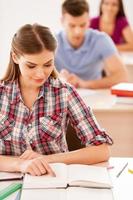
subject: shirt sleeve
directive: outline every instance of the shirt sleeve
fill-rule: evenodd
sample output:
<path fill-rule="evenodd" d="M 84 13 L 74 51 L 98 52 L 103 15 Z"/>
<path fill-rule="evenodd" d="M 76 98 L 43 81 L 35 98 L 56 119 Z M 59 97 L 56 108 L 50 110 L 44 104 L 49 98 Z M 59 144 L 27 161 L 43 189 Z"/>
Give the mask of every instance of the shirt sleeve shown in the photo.
<path fill-rule="evenodd" d="M 99 51 L 99 54 L 102 60 L 106 59 L 106 58 L 115 54 L 118 54 L 118 51 L 113 41 L 107 34 L 102 32 L 97 41 L 97 51 Z"/>
<path fill-rule="evenodd" d="M 90 19 L 90 23 L 89 28 L 98 29 L 99 31 L 99 18 L 97 17 L 92 18 Z"/>
<path fill-rule="evenodd" d="M 126 17 L 120 17 L 122 18 L 118 19 L 117 26 L 121 31 L 126 27 L 130 25 L 129 24 L 128 21 Z"/>
<path fill-rule="evenodd" d="M 78 138 L 80 139 L 82 144 L 86 146 L 91 145 L 98 145 L 104 143 L 113 144 L 113 140 L 107 135 L 104 129 L 101 129 L 96 120 L 96 119 L 93 114 L 91 108 L 86 106 L 86 105 L 75 89 L 72 87 L 69 88 L 69 89 L 68 106 L 68 112 L 70 120 L 71 125 L 75 128 Z"/>

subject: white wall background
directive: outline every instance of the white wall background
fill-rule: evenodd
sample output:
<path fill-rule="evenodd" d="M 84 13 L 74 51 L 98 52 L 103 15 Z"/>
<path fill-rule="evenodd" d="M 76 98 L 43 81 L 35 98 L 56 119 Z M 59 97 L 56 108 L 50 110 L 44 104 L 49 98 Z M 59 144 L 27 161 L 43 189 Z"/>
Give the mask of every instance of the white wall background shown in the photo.
<path fill-rule="evenodd" d="M 36 22 L 50 27 L 54 32 L 58 31 L 61 27 L 60 21 L 61 7 L 62 0 L 0 0 L 0 22 L 1 26 L 0 35 L 0 77 L 2 76 L 5 71 L 8 62 L 10 46 L 10 43 L 13 35 L 20 26 L 27 23 L 34 23 Z M 131 0 L 124 0 L 125 8 L 127 16 L 131 25 L 133 26 L 133 1 Z M 96 16 L 98 12 L 98 8 L 100 0 L 89 0 L 90 10 L 90 16 Z"/>

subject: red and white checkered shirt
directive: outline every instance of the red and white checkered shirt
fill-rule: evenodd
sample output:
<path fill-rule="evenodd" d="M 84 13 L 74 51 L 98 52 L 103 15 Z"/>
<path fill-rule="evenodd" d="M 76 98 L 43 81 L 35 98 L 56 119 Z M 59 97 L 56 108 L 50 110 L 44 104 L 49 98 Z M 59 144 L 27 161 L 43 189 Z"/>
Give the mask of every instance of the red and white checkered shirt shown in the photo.
<path fill-rule="evenodd" d="M 69 151 L 68 150 L 66 139 L 66 132 L 67 126 L 69 121 L 76 130 L 77 135 L 80 139 L 82 143 L 87 146 L 90 145 L 98 145 L 102 143 L 107 143 L 112 144 L 111 138 L 106 134 L 104 130 L 100 129 L 90 109 L 85 104 L 74 88 L 68 84 L 62 82 L 58 79 L 54 79 L 50 77 L 41 88 L 38 97 L 35 102 L 31 111 L 26 107 L 21 96 L 18 81 L 10 82 L 7 83 L 3 82 L 0 83 L 0 155 L 21 155 L 25 150 L 30 148 L 40 153 L 45 154 L 50 154 Z"/>

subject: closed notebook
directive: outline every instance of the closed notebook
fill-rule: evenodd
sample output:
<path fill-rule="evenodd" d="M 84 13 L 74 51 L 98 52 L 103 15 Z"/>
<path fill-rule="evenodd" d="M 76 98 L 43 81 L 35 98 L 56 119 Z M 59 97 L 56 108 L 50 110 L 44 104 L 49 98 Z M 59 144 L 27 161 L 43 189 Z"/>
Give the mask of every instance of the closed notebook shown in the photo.
<path fill-rule="evenodd" d="M 117 84 L 111 87 L 111 93 L 117 95 L 118 96 L 133 97 L 133 83 L 121 83 Z"/>
<path fill-rule="evenodd" d="M 112 184 L 107 170 L 106 167 L 92 166 L 92 165 L 72 164 L 68 165 L 61 163 L 54 163 L 56 164 L 51 164 L 51 166 L 53 169 L 56 175 L 56 177 L 51 177 L 50 175 L 34 176 L 27 174 L 25 175 L 24 180 L 23 188 L 26 189 L 30 189 L 37 188 L 35 189 L 48 188 L 65 188 L 69 186 L 97 188 L 111 188 L 112 186 Z"/>
<path fill-rule="evenodd" d="M 23 174 L 22 173 L 18 173 L 4 172 L 0 172 L 0 181 L 4 181 L 15 180 L 21 180 L 23 178 Z"/>

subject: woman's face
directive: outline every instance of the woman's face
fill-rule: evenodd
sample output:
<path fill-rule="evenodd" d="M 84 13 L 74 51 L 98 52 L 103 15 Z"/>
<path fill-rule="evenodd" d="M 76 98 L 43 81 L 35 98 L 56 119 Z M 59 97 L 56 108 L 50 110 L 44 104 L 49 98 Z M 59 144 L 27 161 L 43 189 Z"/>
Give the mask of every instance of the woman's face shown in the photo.
<path fill-rule="evenodd" d="M 18 57 L 17 58 L 14 54 L 13 58 L 14 62 L 18 64 L 19 65 L 20 73 L 21 73 L 20 78 L 20 85 L 22 81 L 25 85 L 28 85 L 32 87 L 39 87 L 43 85 L 51 74 L 54 68 L 54 52 L 52 52 L 48 50 L 44 49 L 41 53 L 35 54 L 25 54 Z"/>
<path fill-rule="evenodd" d="M 102 14 L 103 16 L 107 16 L 112 18 L 116 17 L 117 14 L 119 10 L 119 1 L 117 0 L 103 0 L 102 7 L 101 5 Z"/>

